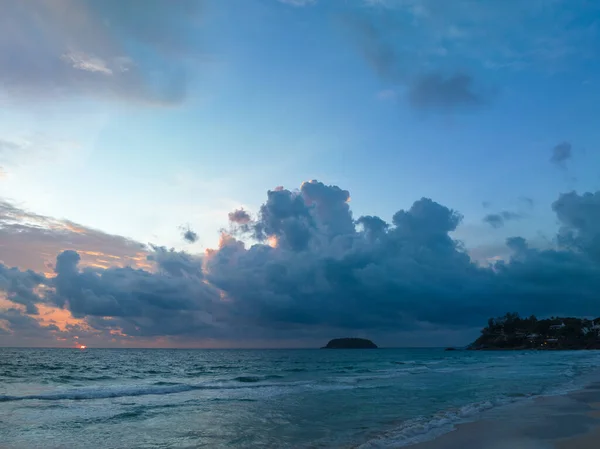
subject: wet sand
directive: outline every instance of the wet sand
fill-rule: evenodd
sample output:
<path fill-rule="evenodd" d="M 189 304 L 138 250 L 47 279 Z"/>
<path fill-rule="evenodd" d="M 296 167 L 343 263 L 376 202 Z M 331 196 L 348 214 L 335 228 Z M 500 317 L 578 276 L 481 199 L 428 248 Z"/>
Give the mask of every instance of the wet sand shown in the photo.
<path fill-rule="evenodd" d="M 564 395 L 538 398 L 521 404 L 514 404 L 495 410 L 482 413 L 479 420 L 457 426 L 456 430 L 431 441 L 413 445 L 410 449 L 596 449 L 600 448 L 600 382 L 596 382 L 583 389 Z"/>

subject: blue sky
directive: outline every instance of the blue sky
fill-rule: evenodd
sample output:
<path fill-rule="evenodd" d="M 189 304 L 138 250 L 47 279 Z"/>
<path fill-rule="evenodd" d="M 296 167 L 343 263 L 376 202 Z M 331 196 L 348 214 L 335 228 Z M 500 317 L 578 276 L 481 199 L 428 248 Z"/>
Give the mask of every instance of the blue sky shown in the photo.
<path fill-rule="evenodd" d="M 31 139 L 35 134 L 49 146 L 68 141 L 78 147 L 65 155 L 65 172 L 45 174 L 39 191 L 27 192 L 33 185 L 6 186 L 3 193 L 27 207 L 141 240 L 179 245 L 177 220 L 200 228 L 205 247 L 215 243 L 227 217 L 212 213 L 221 201 L 225 211 L 238 204 L 256 210 L 266 190 L 280 184 L 296 189 L 303 180 L 316 178 L 351 190 L 354 212 L 387 216 L 424 195 L 462 211 L 468 224 L 478 225 L 485 212 L 480 203 L 488 201 L 491 209 L 519 208 L 518 197 L 531 197 L 537 205 L 518 225 L 530 234 L 549 230 L 549 203 L 561 190 L 597 188 L 600 180 L 596 171 L 598 134 L 593 123 L 598 103 L 597 62 L 584 53 L 596 50 L 595 5 L 586 2 L 533 2 L 529 8 L 516 1 L 514 22 L 533 23 L 530 35 L 520 31 L 512 37 L 511 24 L 493 18 L 512 10 L 491 2 L 459 2 L 447 15 L 437 2 L 307 2 L 304 7 L 274 0 L 205 3 L 198 25 L 189 26 L 183 43 L 188 95 L 181 103 L 161 107 L 93 96 L 92 91 L 34 102 L 32 98 L 11 99 L 2 119 L 5 139 Z M 397 70 L 418 73 L 429 71 L 448 77 L 465 72 L 486 92 L 484 105 L 444 110 L 413 108 L 403 96 L 404 82 L 380 76 L 364 54 L 360 26 L 379 27 L 385 45 L 397 52 Z M 567 174 L 548 162 L 553 147 L 564 140 L 574 145 Z M 126 41 L 137 61 L 151 69 L 158 63 L 155 52 L 138 50 L 135 42 Z M 168 221 L 154 205 L 156 195 L 177 209 Z M 113 220 L 111 210 L 120 215 L 134 203 L 139 218 Z M 566 19 L 555 20 L 564 9 L 574 16 L 559 35 L 553 33 Z M 468 231 L 459 236 L 469 243 Z M 55 200 L 40 197 L 40 190 Z"/>
<path fill-rule="evenodd" d="M 75 223 L 111 235 L 197 253 L 218 246 L 220 229 L 229 227 L 228 213 L 241 207 L 256 216 L 269 191 L 280 185 L 293 191 L 312 178 L 350 191 L 353 216 L 376 215 L 391 223 L 393 214 L 425 196 L 464 215 L 464 220 L 451 235 L 465 243 L 474 261 L 507 259 L 506 237 L 520 235 L 534 247 L 552 249 L 560 223 L 550 205 L 565 191 L 594 192 L 600 188 L 600 129 L 595 124 L 600 108 L 598 48 L 600 7 L 589 0 L 484 1 L 400 0 L 258 0 L 154 2 L 79 2 L 62 0 L 54 5 L 30 1 L 2 6 L 1 32 L 0 149 L 0 198 L 26 212 Z M 193 244 L 182 239 L 182 227 L 193 229 L 200 237 Z M 504 216 L 502 222 L 483 221 L 489 214 Z M 560 145 L 566 150 L 551 160 Z"/>

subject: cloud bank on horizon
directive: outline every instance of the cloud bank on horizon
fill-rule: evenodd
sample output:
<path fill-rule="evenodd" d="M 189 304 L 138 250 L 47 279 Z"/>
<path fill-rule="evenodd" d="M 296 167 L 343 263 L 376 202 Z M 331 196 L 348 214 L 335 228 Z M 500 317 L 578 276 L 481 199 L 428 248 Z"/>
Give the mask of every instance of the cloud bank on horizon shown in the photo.
<path fill-rule="evenodd" d="M 254 217 L 244 210 L 232 211 L 230 230 L 223 231 L 219 247 L 198 256 L 155 246 L 145 248 L 149 266 L 101 266 L 81 263 L 85 250 L 59 250 L 50 274 L 0 265 L 0 286 L 4 302 L 13 305 L 0 313 L 0 332 L 5 343 L 33 342 L 70 342 L 75 335 L 99 345 L 168 342 L 172 345 L 198 344 L 231 345 L 241 342 L 269 342 L 312 341 L 334 335 L 357 333 L 377 334 L 391 341 L 406 332 L 426 332 L 436 335 L 443 331 L 469 335 L 488 318 L 513 309 L 524 314 L 597 316 L 597 296 L 600 286 L 600 193 L 563 193 L 551 206 L 561 224 L 552 249 L 532 249 L 523 237 L 513 237 L 506 241 L 512 258 L 487 265 L 474 262 L 459 242 L 450 236 L 462 220 L 461 214 L 428 198 L 417 199 L 409 209 L 396 211 L 390 224 L 376 216 L 352 217 L 349 191 L 312 180 L 294 191 L 280 187 L 267 192 L 267 198 Z M 9 222 L 19 209 L 5 207 L 2 234 L 13 234 L 19 229 L 44 235 L 47 240 L 57 240 L 63 229 L 29 226 Z M 62 324 L 40 319 L 40 310 L 66 310 L 77 324 Z M 131 243 L 118 238 L 104 236 L 127 248 Z"/>

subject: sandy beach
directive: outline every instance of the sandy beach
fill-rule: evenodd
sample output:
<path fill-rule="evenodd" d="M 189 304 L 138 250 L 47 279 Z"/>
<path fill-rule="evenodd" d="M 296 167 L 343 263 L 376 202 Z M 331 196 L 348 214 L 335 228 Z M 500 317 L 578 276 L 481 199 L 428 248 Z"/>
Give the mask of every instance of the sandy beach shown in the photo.
<path fill-rule="evenodd" d="M 564 395 L 536 398 L 530 402 L 512 405 L 483 413 L 480 420 L 459 425 L 456 430 L 434 440 L 411 446 L 416 449 L 597 449 L 600 445 L 600 382 L 595 382 L 582 389 Z"/>

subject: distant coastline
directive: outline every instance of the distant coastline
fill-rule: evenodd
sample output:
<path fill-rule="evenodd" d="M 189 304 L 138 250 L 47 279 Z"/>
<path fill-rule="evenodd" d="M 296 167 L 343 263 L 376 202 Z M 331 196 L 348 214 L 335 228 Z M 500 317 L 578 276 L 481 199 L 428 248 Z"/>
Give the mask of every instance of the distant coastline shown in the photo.
<path fill-rule="evenodd" d="M 516 313 L 507 313 L 504 317 L 490 318 L 486 327 L 482 329 L 481 336 L 467 347 L 468 350 L 525 350 L 529 349 L 544 350 L 575 350 L 600 349 L 600 318 L 594 320 L 568 317 L 555 317 L 539 320 L 533 315 L 527 318 L 522 318 Z"/>

